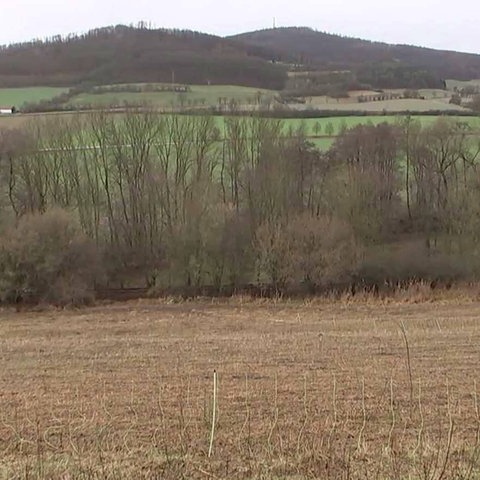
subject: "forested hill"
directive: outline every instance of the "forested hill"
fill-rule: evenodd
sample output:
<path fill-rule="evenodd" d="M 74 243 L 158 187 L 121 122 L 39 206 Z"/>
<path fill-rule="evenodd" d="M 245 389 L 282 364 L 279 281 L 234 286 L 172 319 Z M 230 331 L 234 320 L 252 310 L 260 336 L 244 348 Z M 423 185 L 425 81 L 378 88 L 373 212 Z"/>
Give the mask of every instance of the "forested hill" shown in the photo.
<path fill-rule="evenodd" d="M 281 89 L 284 85 L 286 77 L 285 69 L 268 61 L 269 55 L 255 47 L 249 47 L 228 39 L 190 31 L 138 28 L 117 26 L 93 30 L 84 35 L 65 38 L 55 37 L 45 41 L 37 41 L 2 47 L 0 51 L 0 87 L 45 85 L 64 86 L 86 82 L 97 84 L 140 82 L 170 82 L 194 84 L 232 84 L 275 89 Z"/>
<path fill-rule="evenodd" d="M 275 52 L 275 58 L 281 61 L 294 62 L 315 68 L 321 68 L 329 70 L 350 70 L 356 73 L 359 81 L 374 84 L 379 87 L 394 87 L 388 83 L 392 78 L 401 83 L 402 77 L 412 77 L 412 72 L 416 72 L 417 77 L 423 75 L 426 82 L 439 81 L 450 78 L 465 80 L 480 78 L 480 55 L 430 49 L 405 45 L 395 45 L 339 36 L 316 31 L 309 28 L 299 28 L 294 27 L 263 30 L 229 37 L 233 40 L 240 41 L 246 46 L 262 48 Z M 419 78 L 412 80 L 418 83 Z"/>
<path fill-rule="evenodd" d="M 226 38 L 196 32 L 180 30 L 150 29 L 141 25 L 137 27 L 118 26 L 96 29 L 82 35 L 75 35 L 0 47 L 0 87 L 39 86 L 70 86 L 82 83 L 98 84 L 110 84 L 144 82 L 170 82 L 190 84 L 231 84 L 279 90 L 288 87 L 287 70 L 293 68 L 333 73 L 348 72 L 348 79 L 342 79 L 342 89 L 369 87 L 378 88 L 442 88 L 444 79 L 470 80 L 480 78 L 480 55 L 437 50 L 403 45 L 393 45 L 332 35 L 305 28 L 278 28 L 242 34 Z"/>

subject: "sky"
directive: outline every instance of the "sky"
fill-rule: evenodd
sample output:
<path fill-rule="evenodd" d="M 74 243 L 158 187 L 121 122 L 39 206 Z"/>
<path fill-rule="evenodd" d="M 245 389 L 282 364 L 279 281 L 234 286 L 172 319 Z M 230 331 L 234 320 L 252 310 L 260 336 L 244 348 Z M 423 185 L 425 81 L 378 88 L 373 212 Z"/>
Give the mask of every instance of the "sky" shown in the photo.
<path fill-rule="evenodd" d="M 191 29 L 224 36 L 231 34 L 272 27 L 274 17 L 277 26 L 306 26 L 321 31 L 366 39 L 469 52 L 480 54 L 479 0 L 459 0 L 452 2 L 437 0 L 405 0 L 401 1 L 381 0 L 233 0 L 0 0 L 0 45 L 48 37 L 58 34 L 81 33 L 93 28 L 117 24 L 130 24 L 145 21 L 156 27 Z"/>

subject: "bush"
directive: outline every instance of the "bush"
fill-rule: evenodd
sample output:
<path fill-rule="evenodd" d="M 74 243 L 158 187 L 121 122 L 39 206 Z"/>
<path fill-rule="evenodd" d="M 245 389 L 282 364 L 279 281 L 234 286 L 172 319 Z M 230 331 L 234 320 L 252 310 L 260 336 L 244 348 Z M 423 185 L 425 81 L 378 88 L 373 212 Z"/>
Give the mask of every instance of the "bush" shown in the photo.
<path fill-rule="evenodd" d="M 288 238 L 289 250 L 287 257 L 289 265 L 289 280 L 294 285 L 302 285 L 313 292 L 318 288 L 328 288 L 336 286 L 344 286 L 349 283 L 357 267 L 359 248 L 355 245 L 353 231 L 347 223 L 335 218 L 324 216 L 317 217 L 306 214 L 302 214 L 293 219 L 286 227 L 286 234 Z"/>
<path fill-rule="evenodd" d="M 18 303 L 25 301 L 36 303 L 45 302 L 60 305 L 85 303 L 94 297 L 94 283 L 99 271 L 99 263 L 95 246 L 81 231 L 77 223 L 67 211 L 54 209 L 42 214 L 33 214 L 22 217 L 16 226 L 9 229 L 0 241 L 0 301 Z"/>
<path fill-rule="evenodd" d="M 448 284 L 463 279 L 473 279 L 473 263 L 471 259 L 461 255 L 450 254 L 439 250 L 431 250 L 421 240 L 411 242 L 401 242 L 387 246 L 383 245 L 379 247 L 370 249 L 366 254 L 358 272 L 358 282 L 366 286 L 381 285 L 392 285 L 403 286 L 422 281 L 434 283 L 438 282 Z"/>
<path fill-rule="evenodd" d="M 460 95 L 458 94 L 454 94 L 450 99 L 449 104 L 459 105 L 459 107 L 462 103 L 462 100 Z"/>
<path fill-rule="evenodd" d="M 479 113 L 480 111 L 480 94 L 478 94 L 473 97 L 471 102 L 469 106 L 475 112 Z"/>
<path fill-rule="evenodd" d="M 314 293 L 319 289 L 348 285 L 355 273 L 358 261 L 359 250 L 354 241 L 353 231 L 348 224 L 338 219 L 325 216 L 316 217 L 306 213 L 292 218 L 286 225 L 271 223 L 265 223 L 257 229 L 255 239 L 255 246 L 258 257 L 257 268 L 260 278 L 271 284 L 274 288 L 283 290 L 291 288 L 295 289 L 299 286 L 310 293 Z"/>

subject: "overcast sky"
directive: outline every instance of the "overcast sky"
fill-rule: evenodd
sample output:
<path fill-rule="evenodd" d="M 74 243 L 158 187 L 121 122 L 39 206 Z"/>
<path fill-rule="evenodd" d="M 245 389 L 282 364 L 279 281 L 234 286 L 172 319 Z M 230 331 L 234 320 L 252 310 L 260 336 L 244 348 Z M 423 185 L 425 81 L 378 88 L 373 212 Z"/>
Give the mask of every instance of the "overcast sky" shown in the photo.
<path fill-rule="evenodd" d="M 308 26 L 321 31 L 393 43 L 405 43 L 429 47 L 480 53 L 479 0 L 458 0 L 453 2 L 442 0 L 406 0 L 400 1 L 378 0 L 143 0 L 0 0 L 0 45 L 60 34 L 79 33 L 97 27 L 121 23 L 128 24 L 144 20 L 158 27 L 172 27 L 198 30 L 221 35 L 225 35 L 271 27 L 275 16 L 277 26 Z"/>

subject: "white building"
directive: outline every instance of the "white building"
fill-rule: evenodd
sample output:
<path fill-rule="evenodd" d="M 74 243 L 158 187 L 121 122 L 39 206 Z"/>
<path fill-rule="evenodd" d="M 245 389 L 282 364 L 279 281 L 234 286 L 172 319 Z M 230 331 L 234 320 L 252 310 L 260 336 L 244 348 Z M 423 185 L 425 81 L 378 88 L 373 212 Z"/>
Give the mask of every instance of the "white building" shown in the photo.
<path fill-rule="evenodd" d="M 13 113 L 13 108 L 11 107 L 0 107 L 0 115 L 8 115 Z"/>

